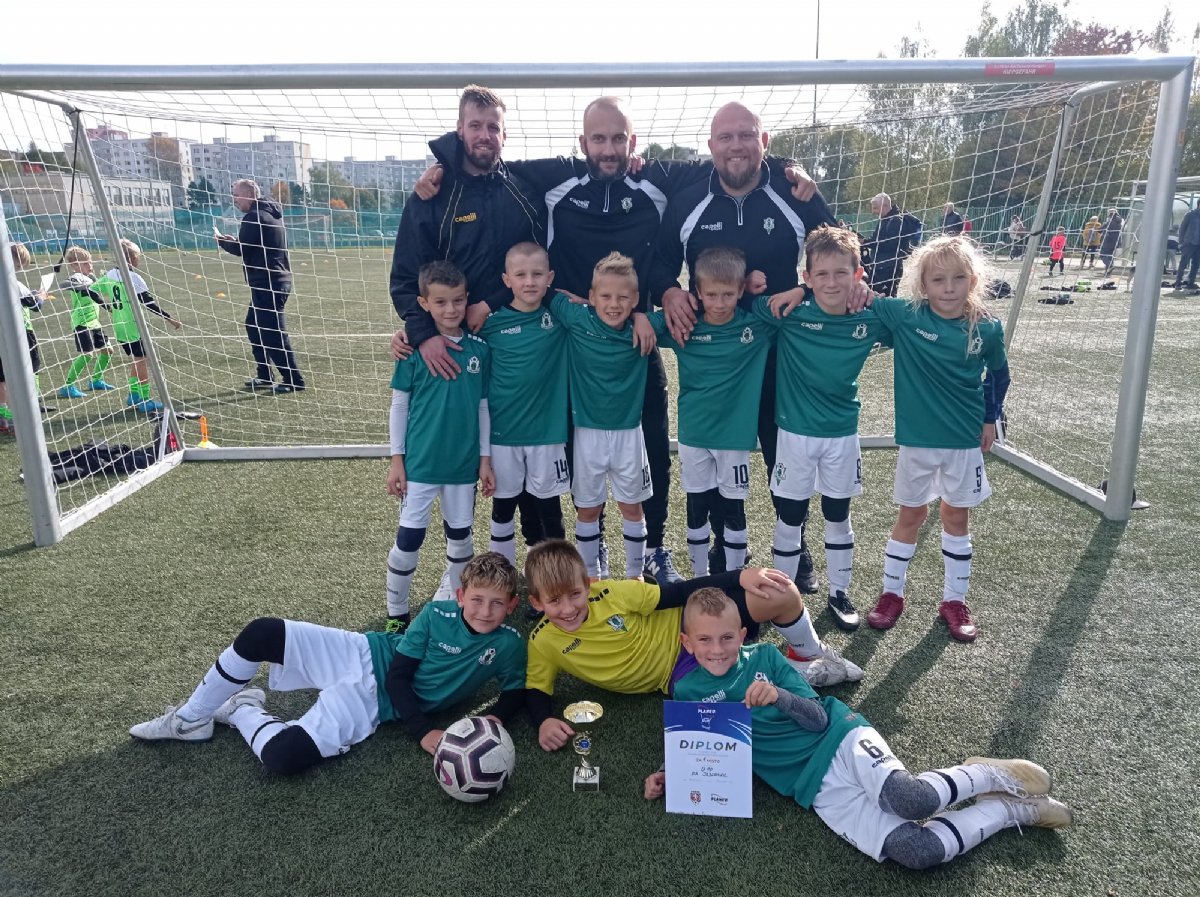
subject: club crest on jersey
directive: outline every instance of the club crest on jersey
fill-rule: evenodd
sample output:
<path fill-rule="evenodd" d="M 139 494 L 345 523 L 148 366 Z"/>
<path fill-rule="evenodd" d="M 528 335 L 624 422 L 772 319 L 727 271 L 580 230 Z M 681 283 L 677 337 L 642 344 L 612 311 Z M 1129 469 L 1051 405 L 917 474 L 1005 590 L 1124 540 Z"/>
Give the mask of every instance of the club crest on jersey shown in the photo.
<path fill-rule="evenodd" d="M 623 616 L 619 614 L 615 614 L 606 620 L 607 624 L 612 628 L 614 632 L 628 632 Z"/>
<path fill-rule="evenodd" d="M 479 663 L 482 665 L 490 665 L 496 657 L 496 649 L 492 647 L 488 647 L 479 657 Z"/>
<path fill-rule="evenodd" d="M 545 311 L 541 319 L 541 328 L 545 330 L 553 329 L 554 325 L 553 319 L 549 311 Z"/>
<path fill-rule="evenodd" d="M 768 217 L 763 219 L 763 227 L 767 234 L 770 234 L 773 230 L 775 225 L 774 218 Z"/>
<path fill-rule="evenodd" d="M 622 210 L 628 213 L 632 208 L 633 202 L 631 197 L 626 197 L 621 200 L 621 206 Z"/>
<path fill-rule="evenodd" d="M 754 334 L 752 328 L 746 327 L 741 334 L 740 341 L 743 344 L 748 344 L 754 341 Z"/>
<path fill-rule="evenodd" d="M 770 682 L 766 675 L 763 671 L 757 671 L 754 675 L 753 679 L 755 681 Z"/>
<path fill-rule="evenodd" d="M 470 373 L 475 374 L 480 372 L 481 368 L 481 364 L 480 359 L 476 356 L 471 356 L 467 364 L 466 370 Z"/>
<path fill-rule="evenodd" d="M 969 341 L 968 354 L 973 355 L 981 354 L 983 343 L 982 337 L 977 334 Z"/>
<path fill-rule="evenodd" d="M 867 324 L 862 323 L 858 323 L 852 332 L 852 338 L 861 340 L 866 337 L 868 332 Z"/>

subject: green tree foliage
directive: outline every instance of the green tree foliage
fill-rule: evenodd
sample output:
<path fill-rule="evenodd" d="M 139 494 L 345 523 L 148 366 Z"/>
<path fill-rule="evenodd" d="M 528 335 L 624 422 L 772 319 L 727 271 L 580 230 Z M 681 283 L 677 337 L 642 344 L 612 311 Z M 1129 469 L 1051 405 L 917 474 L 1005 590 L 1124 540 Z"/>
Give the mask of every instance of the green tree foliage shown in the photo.
<path fill-rule="evenodd" d="M 319 206 L 331 206 L 335 200 L 340 201 L 343 209 L 349 209 L 354 201 L 355 190 L 339 170 L 327 162 L 314 165 L 310 170 L 311 179 L 309 193 L 312 204 Z"/>
<path fill-rule="evenodd" d="M 189 182 L 186 189 L 187 199 L 187 208 L 192 211 L 202 211 L 213 205 L 219 205 L 220 199 L 213 184 L 202 175 L 198 181 Z"/>
<path fill-rule="evenodd" d="M 680 160 L 691 160 L 697 158 L 697 151 L 692 148 L 678 145 L 673 143 L 664 148 L 661 144 L 651 143 L 644 150 L 645 159 Z"/>

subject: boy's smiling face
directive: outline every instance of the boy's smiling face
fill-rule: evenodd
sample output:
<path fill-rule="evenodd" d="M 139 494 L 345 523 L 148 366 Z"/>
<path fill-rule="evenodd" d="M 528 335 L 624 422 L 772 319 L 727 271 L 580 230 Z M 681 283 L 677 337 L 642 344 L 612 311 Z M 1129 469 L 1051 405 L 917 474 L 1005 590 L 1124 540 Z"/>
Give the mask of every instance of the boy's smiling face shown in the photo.
<path fill-rule="evenodd" d="M 492 585 L 481 584 L 457 589 L 456 599 L 462 613 L 462 618 L 474 632 L 481 634 L 490 633 L 497 629 L 516 606 L 518 599 L 503 589 Z"/>
<path fill-rule="evenodd" d="M 727 606 L 720 616 L 699 612 L 685 614 L 685 631 L 680 634 L 682 646 L 693 655 L 701 667 L 714 676 L 724 675 L 735 664 L 747 630 L 741 626 L 739 614 L 733 606 Z"/>
<path fill-rule="evenodd" d="M 622 329 L 636 305 L 638 298 L 638 291 L 635 279 L 626 276 L 614 274 L 602 274 L 595 277 L 589 296 L 589 302 L 595 309 L 598 318 L 605 324 L 617 330 Z"/>
<path fill-rule="evenodd" d="M 586 580 L 581 580 L 578 584 L 560 594 L 545 597 L 530 593 L 530 604 L 537 610 L 544 612 L 546 619 L 561 630 L 567 632 L 575 632 L 586 622 L 588 615 L 589 586 Z"/>

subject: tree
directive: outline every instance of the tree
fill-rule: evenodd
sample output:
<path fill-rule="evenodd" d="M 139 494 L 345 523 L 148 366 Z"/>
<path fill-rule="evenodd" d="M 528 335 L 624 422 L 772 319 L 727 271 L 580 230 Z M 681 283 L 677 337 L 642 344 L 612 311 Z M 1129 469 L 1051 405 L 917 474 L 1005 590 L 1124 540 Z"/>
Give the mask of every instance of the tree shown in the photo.
<path fill-rule="evenodd" d="M 313 205 L 333 207 L 332 201 L 337 200 L 343 203 L 341 208 L 347 209 L 354 200 L 354 189 L 340 171 L 329 162 L 315 164 L 310 170 L 311 179 L 309 192 Z"/>
<path fill-rule="evenodd" d="M 661 144 L 651 143 L 645 148 L 644 155 L 646 159 L 656 159 L 689 161 L 697 158 L 698 154 L 696 150 L 690 147 L 680 146 L 673 143 L 668 147 L 664 148 Z"/>
<path fill-rule="evenodd" d="M 1024 4 L 1011 11 L 1002 27 L 991 12 L 989 4 L 984 3 L 979 29 L 964 44 L 963 55 L 969 57 L 1012 56 L 1016 57 L 1035 56 L 1039 57 L 1051 55 L 1054 46 L 1066 30 L 1079 24 L 1065 15 L 1063 9 L 1048 0 L 1025 0 Z"/>
<path fill-rule="evenodd" d="M 271 198 L 280 205 L 286 205 L 290 203 L 291 193 L 288 182 L 284 181 L 277 181 L 271 187 L 269 191 Z"/>
<path fill-rule="evenodd" d="M 378 186 L 372 183 L 354 189 L 352 197 L 354 210 L 361 212 L 378 212 L 380 208 L 380 192 Z"/>
<path fill-rule="evenodd" d="M 1188 121 L 1185 132 L 1180 164 L 1179 175 L 1184 176 L 1200 176 L 1200 93 L 1193 93 L 1190 99 Z"/>
<path fill-rule="evenodd" d="M 189 182 L 187 186 L 187 208 L 193 211 L 201 211 L 212 205 L 219 205 L 219 198 L 213 185 L 206 177 L 201 176 L 198 181 Z"/>
<path fill-rule="evenodd" d="M 303 185 L 293 182 L 289 182 L 288 185 L 290 203 L 296 205 L 307 205 L 307 192 Z"/>

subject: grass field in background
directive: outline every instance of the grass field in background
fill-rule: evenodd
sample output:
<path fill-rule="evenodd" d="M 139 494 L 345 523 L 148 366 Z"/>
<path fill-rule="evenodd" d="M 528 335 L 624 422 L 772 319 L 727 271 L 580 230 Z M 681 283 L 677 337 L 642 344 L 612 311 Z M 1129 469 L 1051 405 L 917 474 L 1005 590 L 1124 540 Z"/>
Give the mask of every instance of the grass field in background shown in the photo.
<path fill-rule="evenodd" d="M 259 614 L 281 615 L 362 630 L 382 623 L 384 559 L 395 530 L 395 503 L 384 494 L 384 461 L 186 464 L 48 549 L 32 549 L 13 441 L 0 445 L 0 895 L 576 894 L 1073 895 L 1190 897 L 1200 891 L 1195 745 L 1200 742 L 1198 622 L 1190 604 L 1200 567 L 1193 544 L 1200 516 L 1197 301 L 1163 297 L 1137 486 L 1153 507 L 1118 526 L 997 461 L 988 463 L 995 494 L 972 519 L 976 559 L 970 598 L 983 631 L 974 645 L 953 643 L 935 617 L 942 579 L 936 516 L 924 530 L 910 576 L 910 607 L 892 632 L 839 633 L 822 613 L 817 629 L 867 671 L 862 683 L 830 690 L 867 715 L 913 772 L 945 765 L 971 754 L 1030 756 L 1055 772 L 1055 794 L 1076 809 L 1076 827 L 1063 833 L 1008 830 L 948 866 L 918 874 L 868 860 L 783 796 L 756 783 L 754 820 L 680 818 L 640 799 L 641 780 L 662 760 L 661 703 L 657 696 L 613 696 L 573 681 L 562 682 L 555 702 L 597 697 L 607 708 L 594 756 L 605 772 L 601 794 L 570 793 L 571 753 L 544 754 L 526 720 L 512 726 L 519 757 L 515 780 L 498 799 L 470 807 L 446 799 L 433 780 L 430 758 L 397 727 L 386 727 L 346 756 L 290 781 L 267 776 L 234 730 L 219 730 L 210 744 L 135 744 L 126 729 L 183 697 L 243 624 Z M 227 354 L 230 404 L 255 408 L 257 425 L 305 432 L 341 401 L 359 402 L 382 442 L 386 380 L 370 398 L 341 396 L 334 372 L 314 374 L 314 390 L 282 399 L 238 397 L 231 385 L 249 375 L 244 344 Z M 894 515 L 890 499 L 894 452 L 865 455 L 866 494 L 852 506 L 858 550 L 853 594 L 865 612 L 879 586 L 884 541 Z M 1013 408 L 1026 385 L 1079 374 L 1048 347 L 1044 359 L 1026 353 L 1014 367 Z M 748 515 L 756 557 L 767 558 L 772 523 L 761 464 L 757 460 Z M 441 536 L 435 522 L 423 552 L 414 595 L 429 596 L 440 574 Z M 1114 297 L 1092 294 L 1071 307 L 1036 306 L 1026 323 L 1056 324 Z M 366 332 L 392 329 L 383 286 L 358 301 Z M 684 559 L 683 502 L 675 477 L 668 541 Z M 197 384 L 188 395 L 216 409 L 215 441 L 235 430 L 223 406 Z M 311 693 L 271 695 L 271 710 L 298 716 Z M 173 311 L 202 315 L 201 298 L 163 293 Z M 371 346 L 362 362 L 387 370 L 386 347 Z M 477 508 L 476 545 L 486 540 L 486 507 Z M 307 320 L 297 314 L 295 328 L 307 349 Z M 821 544 L 819 519 L 809 541 Z M 241 309 L 245 287 L 231 291 Z"/>

